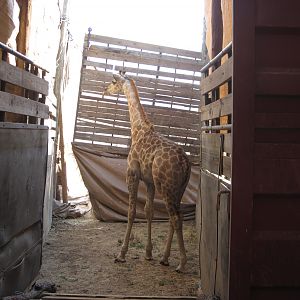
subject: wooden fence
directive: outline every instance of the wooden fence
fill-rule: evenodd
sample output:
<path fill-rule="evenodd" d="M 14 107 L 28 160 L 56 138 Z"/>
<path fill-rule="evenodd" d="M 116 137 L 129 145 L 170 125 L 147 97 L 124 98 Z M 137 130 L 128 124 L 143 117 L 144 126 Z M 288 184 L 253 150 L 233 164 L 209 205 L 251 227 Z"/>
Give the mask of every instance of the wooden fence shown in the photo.
<path fill-rule="evenodd" d="M 74 143 L 96 146 L 106 152 L 126 155 L 129 149 L 130 141 L 130 126 L 127 102 L 124 95 L 106 96 L 102 95 L 104 89 L 111 81 L 113 72 L 123 70 L 136 81 L 141 101 L 150 119 L 155 126 L 156 130 L 177 143 L 182 145 L 193 161 L 197 161 L 199 153 L 199 114 L 198 110 L 200 102 L 200 69 L 204 66 L 201 53 L 197 52 L 147 44 L 107 37 L 88 34 L 85 39 L 77 113 L 74 135 Z"/>
<path fill-rule="evenodd" d="M 200 271 L 202 291 L 208 296 L 216 295 L 222 299 L 227 299 L 228 289 L 229 238 L 230 202 L 231 178 L 232 140 L 231 131 L 232 109 L 232 67 L 231 44 L 202 69 L 203 74 L 203 78 L 201 82 L 201 92 L 202 96 L 201 107 L 201 143 L 200 160 L 201 176 L 200 201 L 197 206 L 197 224 L 200 235 Z"/>

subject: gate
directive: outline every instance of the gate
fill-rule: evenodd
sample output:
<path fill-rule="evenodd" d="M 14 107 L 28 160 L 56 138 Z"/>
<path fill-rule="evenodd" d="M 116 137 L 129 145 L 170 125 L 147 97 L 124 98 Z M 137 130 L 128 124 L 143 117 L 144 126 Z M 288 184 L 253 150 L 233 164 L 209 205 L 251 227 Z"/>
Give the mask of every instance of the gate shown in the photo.
<path fill-rule="evenodd" d="M 207 295 L 216 295 L 222 299 L 227 299 L 228 287 L 228 271 L 230 208 L 231 175 L 232 143 L 231 126 L 232 104 L 232 45 L 230 44 L 201 70 L 203 74 L 201 85 L 202 100 L 201 105 L 201 141 L 200 162 L 201 172 L 200 201 L 198 211 L 200 226 L 200 267 L 201 287 L 203 292 Z"/>
<path fill-rule="evenodd" d="M 105 152 L 127 155 L 130 144 L 130 129 L 129 116 L 126 98 L 122 95 L 102 97 L 103 90 L 112 79 L 113 72 L 123 70 L 136 81 L 141 101 L 149 118 L 159 132 L 181 145 L 193 161 L 198 163 L 199 155 L 199 116 L 198 111 L 200 100 L 200 70 L 203 66 L 202 54 L 198 52 L 167 47 L 95 35 L 87 34 L 85 39 L 78 104 L 74 137 L 74 144 L 95 147 Z"/>

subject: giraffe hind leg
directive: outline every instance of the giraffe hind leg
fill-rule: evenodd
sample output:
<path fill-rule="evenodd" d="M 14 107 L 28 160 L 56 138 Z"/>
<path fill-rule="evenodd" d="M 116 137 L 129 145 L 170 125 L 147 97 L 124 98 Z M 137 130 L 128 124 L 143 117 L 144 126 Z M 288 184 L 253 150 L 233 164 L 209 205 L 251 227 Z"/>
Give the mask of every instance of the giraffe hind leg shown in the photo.
<path fill-rule="evenodd" d="M 144 208 L 147 221 L 147 226 L 148 234 L 147 239 L 146 252 L 145 259 L 147 260 L 151 260 L 153 259 L 152 255 L 152 251 L 153 247 L 151 237 L 151 229 L 153 214 L 153 203 L 155 191 L 155 188 L 153 184 L 147 184 L 147 199 L 146 203 L 145 208 Z"/>

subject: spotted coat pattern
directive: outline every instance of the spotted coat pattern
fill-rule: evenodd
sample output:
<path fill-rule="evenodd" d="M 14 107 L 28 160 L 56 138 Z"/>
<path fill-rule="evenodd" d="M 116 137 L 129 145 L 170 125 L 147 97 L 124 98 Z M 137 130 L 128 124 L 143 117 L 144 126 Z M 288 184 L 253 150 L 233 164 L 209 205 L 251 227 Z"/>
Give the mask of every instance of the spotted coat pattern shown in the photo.
<path fill-rule="evenodd" d="M 132 142 L 127 161 L 128 163 L 126 180 L 128 185 L 129 195 L 128 221 L 127 228 L 123 244 L 120 253 L 116 259 L 116 262 L 124 262 L 128 247 L 131 230 L 136 213 L 136 203 L 139 181 L 141 180 L 147 185 L 147 199 L 145 207 L 145 212 L 148 225 L 148 238 L 146 248 L 146 259 L 152 259 L 151 224 L 153 216 L 153 202 L 155 191 L 157 191 L 165 202 L 170 219 L 169 231 L 163 257 L 160 261 L 162 265 L 169 265 L 168 259 L 169 259 L 174 230 L 176 232 L 180 253 L 180 263 L 176 270 L 179 272 L 183 271 L 187 259 L 184 244 L 182 229 L 182 215 L 180 212 L 180 202 L 186 187 L 189 180 L 191 167 L 187 156 L 180 146 L 169 140 L 155 131 L 153 126 L 149 120 L 141 104 L 135 82 L 123 73 L 119 75 L 114 75 L 114 81 L 105 89 L 105 94 L 125 93 L 128 103 L 131 128 L 131 134 Z"/>

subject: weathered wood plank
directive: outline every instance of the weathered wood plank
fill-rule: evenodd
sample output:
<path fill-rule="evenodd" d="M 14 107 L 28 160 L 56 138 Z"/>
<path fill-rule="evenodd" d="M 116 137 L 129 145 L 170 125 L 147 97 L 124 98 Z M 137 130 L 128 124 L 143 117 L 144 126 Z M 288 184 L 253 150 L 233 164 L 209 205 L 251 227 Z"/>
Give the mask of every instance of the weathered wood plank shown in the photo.
<path fill-rule="evenodd" d="M 290 113 L 285 113 L 281 112 L 279 113 L 256 113 L 255 116 L 255 124 L 256 128 L 300 128 L 300 112 Z"/>
<path fill-rule="evenodd" d="M 122 71 L 126 71 L 124 72 L 131 73 L 141 75 L 149 75 L 161 77 L 169 77 L 173 79 L 178 79 L 194 81 L 201 81 L 201 76 L 183 74 L 179 73 L 171 72 L 166 72 L 153 70 L 145 69 L 139 66 L 139 68 L 130 67 L 124 66 L 114 66 L 110 64 L 101 63 L 84 59 L 83 61 L 83 65 L 86 66 L 91 66 L 97 68 L 101 68 L 109 70 Z"/>
<path fill-rule="evenodd" d="M 115 60 L 128 61 L 136 63 L 154 65 L 158 65 L 171 68 L 186 70 L 195 71 L 199 71 L 204 65 L 204 63 L 200 61 L 174 57 L 170 56 L 143 52 L 139 51 L 135 51 L 123 49 L 114 49 L 107 47 L 103 47 L 92 45 L 89 49 L 84 51 L 84 56 L 91 57 L 109 59 Z"/>
<path fill-rule="evenodd" d="M 76 130 L 80 128 L 86 128 L 88 131 L 88 128 L 93 128 L 101 130 L 103 130 L 103 133 L 112 133 L 119 134 L 130 135 L 131 131 L 130 130 L 130 126 L 129 122 L 127 128 L 121 128 L 119 127 L 100 124 L 94 122 L 84 121 L 78 120 L 77 125 L 78 126 L 74 129 Z M 162 126 L 154 125 L 156 131 L 164 135 L 172 135 L 180 137 L 195 138 L 198 140 L 199 135 L 197 130 L 192 130 L 188 128 L 177 128 L 166 126 Z"/>
<path fill-rule="evenodd" d="M 217 253 L 217 209 L 216 211 L 217 203 L 217 188 L 218 184 L 217 179 L 212 176 L 210 176 L 203 172 L 201 172 L 201 182 L 200 195 L 202 206 L 202 221 L 201 219 L 202 228 L 200 244 L 200 259 L 201 281 L 201 286 L 205 291 L 211 295 L 214 294 L 214 288 L 215 276 Z"/>
<path fill-rule="evenodd" d="M 176 102 L 186 104 L 190 104 L 196 106 L 198 106 L 200 102 L 198 99 L 198 92 L 190 91 L 185 91 L 181 89 L 175 88 L 173 90 L 171 86 L 164 86 L 160 85 L 154 86 L 149 85 L 139 86 L 138 84 L 139 98 L 145 98 L 156 99 L 169 100 L 169 102 Z M 95 92 L 102 95 L 103 91 L 107 87 L 108 83 L 107 84 L 96 82 L 88 81 L 84 80 L 81 84 L 81 92 L 91 93 Z M 123 95 L 120 96 L 124 97 Z M 117 95 L 114 96 L 117 97 Z"/>
<path fill-rule="evenodd" d="M 146 93 L 140 92 L 139 94 L 141 101 L 148 101 L 155 102 L 155 104 L 163 106 L 164 105 L 170 105 L 168 106 L 175 105 L 180 106 L 188 108 L 198 109 L 199 105 L 199 101 L 191 100 L 186 98 L 182 98 L 169 96 L 164 96 L 156 94 Z M 127 100 L 125 100 L 124 96 L 120 97 L 116 96 L 111 96 L 111 99 L 106 98 L 102 98 L 102 95 L 96 96 L 99 95 L 90 90 L 86 90 L 81 92 L 83 93 L 80 95 L 80 99 L 89 99 L 97 101 L 101 101 L 102 99 L 107 102 L 116 103 L 116 101 L 124 103 L 127 103 Z M 87 93 L 93 92 L 93 97 L 92 95 L 87 95 Z"/>
<path fill-rule="evenodd" d="M 1 60 L 0 63 L 0 80 L 11 83 L 24 88 L 27 89 L 46 95 L 48 95 L 48 83 L 46 80 L 42 79 L 31 73 L 14 66 L 6 62 Z"/>
<path fill-rule="evenodd" d="M 264 194 L 300 194 L 300 178 L 298 174 L 298 170 L 300 169 L 300 159 L 286 159 L 270 158 L 260 159 L 256 158 L 254 165 L 254 184 L 253 188 L 255 193 Z"/>
<path fill-rule="evenodd" d="M 201 106 L 201 121 L 205 121 L 227 115 L 232 114 L 232 94 L 230 94 L 226 96 L 205 106 Z"/>
<path fill-rule="evenodd" d="M 202 133 L 201 136 L 202 147 L 208 151 L 219 152 L 220 144 L 220 134 L 216 133 L 212 134 L 208 133 Z M 225 134 L 224 135 L 224 152 L 231 154 L 232 152 L 232 137 L 231 133 L 227 133 Z"/>
<path fill-rule="evenodd" d="M 277 159 L 275 158 L 284 159 L 300 159 L 300 144 L 292 143 L 288 144 L 284 143 L 255 143 L 254 151 L 255 155 L 256 158 L 261 159 Z"/>
<path fill-rule="evenodd" d="M 31 116 L 41 118 L 47 119 L 49 116 L 49 107 L 46 105 L 26 98 L 8 93 L 0 91 L 0 111 L 10 112 L 13 113 Z"/>
<path fill-rule="evenodd" d="M 188 50 L 174 48 L 172 47 L 162 46 L 151 44 L 126 40 L 115 38 L 103 36 L 95 35 L 91 34 L 90 37 L 90 41 L 92 41 L 109 44 L 133 48 L 146 50 L 160 52 L 158 53 L 163 53 L 176 55 L 202 59 L 202 53 L 200 52 Z M 88 35 L 85 36 L 85 41 L 89 40 L 88 39 Z"/>
<path fill-rule="evenodd" d="M 83 117 L 95 120 L 103 119 L 120 120 L 124 121 L 129 122 L 129 113 L 119 114 L 110 113 L 109 111 L 104 111 L 104 110 L 100 112 L 85 112 L 79 111 L 78 114 L 79 117 Z M 169 117 L 162 118 L 159 116 L 157 116 L 149 114 L 149 118 L 151 122 L 155 125 L 171 126 L 176 127 L 181 127 L 183 123 L 184 124 L 187 125 L 185 124 L 186 118 L 174 117 L 169 116 Z M 199 125 L 197 124 L 189 124 L 188 127 L 192 129 L 197 130 Z"/>
<path fill-rule="evenodd" d="M 162 108 L 154 106 L 144 105 L 144 109 L 147 113 L 152 114 L 157 114 L 168 117 L 169 116 L 176 117 L 174 116 L 180 117 L 187 118 L 189 123 L 195 123 L 199 121 L 199 117 L 197 112 L 192 112 L 187 110 L 183 110 L 166 108 Z M 82 111 L 90 110 L 91 111 L 99 111 L 99 110 L 103 111 L 103 109 L 112 109 L 116 113 L 120 112 L 121 113 L 129 114 L 128 107 L 127 105 L 123 105 L 110 103 L 100 102 L 100 101 L 96 103 L 95 102 L 91 102 L 87 103 L 86 101 L 80 100 L 79 103 L 80 106 Z"/>
<path fill-rule="evenodd" d="M 207 77 L 202 79 L 201 84 L 201 94 L 205 94 L 221 85 L 230 79 L 232 76 L 233 61 L 232 57 L 226 61 L 218 68 L 211 74 Z"/>
<path fill-rule="evenodd" d="M 259 70 L 256 74 L 256 93 L 260 95 L 295 95 L 295 96 L 300 94 L 300 84 L 299 86 L 300 78 L 300 70 Z"/>
<path fill-rule="evenodd" d="M 140 86 L 156 88 L 156 87 L 165 88 L 179 89 L 185 92 L 189 92 L 193 91 L 197 92 L 198 98 L 200 97 L 200 84 L 187 83 L 170 80 L 165 79 L 149 78 L 133 75 L 129 77 L 134 80 L 138 88 Z M 103 71 L 98 70 L 84 69 L 82 72 L 82 81 L 90 81 L 110 83 L 113 78 L 113 74 Z"/>

